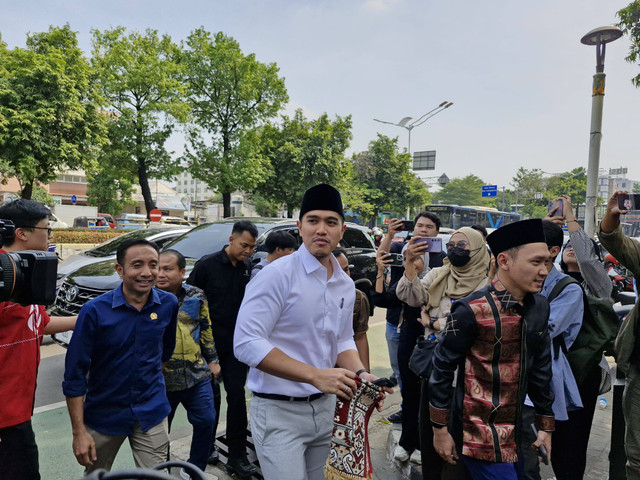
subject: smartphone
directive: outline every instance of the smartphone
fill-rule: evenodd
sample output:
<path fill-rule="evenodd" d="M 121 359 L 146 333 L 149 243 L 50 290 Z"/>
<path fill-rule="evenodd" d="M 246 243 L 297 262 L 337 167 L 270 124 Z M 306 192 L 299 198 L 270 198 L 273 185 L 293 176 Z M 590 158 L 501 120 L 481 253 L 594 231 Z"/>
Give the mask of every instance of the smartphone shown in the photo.
<path fill-rule="evenodd" d="M 621 210 L 640 210 L 640 194 L 635 194 L 624 194 L 618 195 L 618 208 Z"/>
<path fill-rule="evenodd" d="M 412 221 L 405 220 L 403 221 L 402 222 L 402 231 L 413 231 L 415 227 L 415 223 Z"/>
<path fill-rule="evenodd" d="M 438 253 L 442 251 L 442 239 L 438 237 L 420 237 L 415 239 L 414 244 L 423 243 L 428 243 L 428 252 Z"/>
<path fill-rule="evenodd" d="M 545 465 L 549 465 L 549 458 L 548 453 L 545 446 L 542 444 L 538 447 L 537 452 L 538 450 L 538 456 L 540 456 L 542 460 L 542 461 Z M 534 424 L 531 424 L 531 428 L 533 432 L 537 439 L 538 431 Z"/>
<path fill-rule="evenodd" d="M 388 265 L 393 266 L 403 266 L 404 261 L 404 257 L 403 254 L 393 253 L 391 253 L 389 259 L 390 257 L 393 261 Z"/>
<path fill-rule="evenodd" d="M 554 208 L 558 207 L 557 208 L 554 213 L 553 216 L 563 216 L 563 200 L 557 200 L 554 202 L 549 201 L 548 208 L 548 212 L 551 212 Z"/>
<path fill-rule="evenodd" d="M 383 387 L 392 388 L 394 387 L 394 383 L 389 380 L 388 378 L 380 378 L 378 379 L 373 381 L 372 383 L 377 386 Z"/>

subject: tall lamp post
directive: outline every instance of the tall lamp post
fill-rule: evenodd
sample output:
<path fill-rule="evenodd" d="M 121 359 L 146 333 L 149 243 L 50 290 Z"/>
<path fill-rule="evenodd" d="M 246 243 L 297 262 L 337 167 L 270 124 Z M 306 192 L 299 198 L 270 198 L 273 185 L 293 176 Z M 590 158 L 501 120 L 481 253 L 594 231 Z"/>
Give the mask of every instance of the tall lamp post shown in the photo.
<path fill-rule="evenodd" d="M 589 238 L 594 236 L 596 222 L 596 207 L 597 185 L 599 166 L 600 147 L 602 135 L 601 131 L 605 85 L 604 63 L 606 44 L 616 40 L 622 36 L 622 31 L 616 27 L 610 26 L 595 28 L 581 38 L 581 44 L 596 46 L 596 73 L 593 78 L 592 104 L 587 182 L 586 203 L 584 229 Z"/>
<path fill-rule="evenodd" d="M 412 129 L 423 124 L 430 118 L 453 105 L 453 102 L 444 101 L 440 105 L 416 119 L 409 117 L 405 117 L 397 123 L 375 119 L 373 120 L 381 123 L 388 124 L 405 128 L 408 132 L 408 153 L 411 154 L 411 150 L 410 146 L 411 140 L 411 133 Z"/>

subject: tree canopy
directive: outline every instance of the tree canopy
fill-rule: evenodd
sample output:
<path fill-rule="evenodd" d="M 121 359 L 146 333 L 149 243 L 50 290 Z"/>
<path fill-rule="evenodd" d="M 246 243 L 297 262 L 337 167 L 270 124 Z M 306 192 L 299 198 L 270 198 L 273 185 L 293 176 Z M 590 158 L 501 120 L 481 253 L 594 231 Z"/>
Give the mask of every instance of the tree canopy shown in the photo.
<path fill-rule="evenodd" d="M 237 190 L 251 191 L 262 181 L 267 171 L 267 161 L 256 152 L 255 136 L 250 130 L 275 116 L 288 100 L 284 79 L 278 75 L 279 69 L 275 63 L 260 63 L 253 54 L 244 54 L 236 40 L 219 32 L 213 36 L 202 28 L 192 32 L 188 38 L 182 56 L 185 83 L 194 126 L 189 127 L 189 144 L 186 160 L 194 176 L 205 181 L 212 189 L 216 189 L 223 195 L 224 217 L 230 216 L 231 194 Z"/>
<path fill-rule="evenodd" d="M 78 45 L 77 35 L 67 24 L 63 27 L 52 27 L 46 32 L 27 35 L 26 48 L 7 49 L 4 44 L 0 45 L 0 158 L 8 170 L 2 173 L 16 176 L 20 183 L 23 198 L 31 198 L 34 186 L 39 182 L 45 184 L 55 179 L 60 171 L 85 167 L 91 164 L 105 139 L 104 118 L 99 112 L 100 96 L 91 81 L 89 64 Z"/>
<path fill-rule="evenodd" d="M 367 151 L 353 155 L 353 175 L 346 190 L 345 203 L 355 212 L 370 216 L 375 224 L 379 212 L 390 211 L 400 214 L 405 214 L 408 208 L 420 207 L 429 202 L 430 195 L 425 184 L 414 175 L 411 169 L 411 156 L 407 153 L 399 153 L 397 137 L 392 139 L 386 136 L 378 134 L 378 138 L 370 142 Z"/>
<path fill-rule="evenodd" d="M 187 120 L 188 108 L 184 100 L 184 87 L 181 79 L 180 50 L 167 34 L 160 36 L 156 30 L 149 29 L 142 33 L 134 31 L 128 34 L 123 26 L 101 32 L 93 30 L 93 54 L 92 63 L 109 112 L 109 142 L 110 162 L 125 178 L 134 175 L 138 178 L 145 204 L 147 214 L 155 207 L 148 181 L 148 177 L 170 179 L 180 171 L 180 162 L 166 148 L 165 144 L 174 129 L 175 122 Z"/>
<path fill-rule="evenodd" d="M 620 20 L 618 26 L 623 32 L 625 34 L 629 36 L 631 43 L 629 48 L 629 52 L 625 60 L 630 63 L 636 63 L 640 62 L 640 0 L 634 0 L 626 7 L 617 12 L 617 15 Z M 640 87 L 640 73 L 632 79 L 632 83 L 637 87 Z"/>
<path fill-rule="evenodd" d="M 292 118 L 283 115 L 280 125 L 269 123 L 260 129 L 261 156 L 269 161 L 264 181 L 255 189 L 260 195 L 274 203 L 286 205 L 288 216 L 292 215 L 294 209 L 299 207 L 304 193 L 308 188 L 319 183 L 329 183 L 339 187 L 348 172 L 349 163 L 344 155 L 351 139 L 351 117 L 337 117 L 332 122 L 326 113 L 314 120 L 306 119 L 301 110 L 297 110 Z"/>
<path fill-rule="evenodd" d="M 486 184 L 484 181 L 475 175 L 471 174 L 464 177 L 454 178 L 447 183 L 442 189 L 433 195 L 433 202 L 443 204 L 467 205 L 480 206 L 493 206 L 495 200 L 490 197 L 482 197 L 482 186 Z"/>

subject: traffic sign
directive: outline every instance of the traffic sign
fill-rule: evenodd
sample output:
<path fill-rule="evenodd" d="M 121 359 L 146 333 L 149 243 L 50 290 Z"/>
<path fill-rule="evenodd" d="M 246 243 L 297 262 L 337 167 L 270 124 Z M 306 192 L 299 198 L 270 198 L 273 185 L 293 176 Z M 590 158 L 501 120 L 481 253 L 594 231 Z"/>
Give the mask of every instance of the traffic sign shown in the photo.
<path fill-rule="evenodd" d="M 150 211 L 149 216 L 150 220 L 155 222 L 159 222 L 161 220 L 162 216 L 162 212 L 158 209 L 154 209 Z"/>
<path fill-rule="evenodd" d="M 498 187 L 497 185 L 485 185 L 481 187 L 482 191 L 481 196 L 484 197 L 497 197 L 497 193 Z"/>
<path fill-rule="evenodd" d="M 76 195 L 72 195 L 71 200 L 72 204 L 75 205 L 77 201 L 77 199 Z"/>

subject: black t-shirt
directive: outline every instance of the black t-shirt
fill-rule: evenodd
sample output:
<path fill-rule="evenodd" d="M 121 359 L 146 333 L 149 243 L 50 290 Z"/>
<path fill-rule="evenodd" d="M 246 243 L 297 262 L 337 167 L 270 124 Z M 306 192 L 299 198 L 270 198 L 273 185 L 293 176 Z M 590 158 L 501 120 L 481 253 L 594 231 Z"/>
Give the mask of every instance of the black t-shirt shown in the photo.
<path fill-rule="evenodd" d="M 233 336 L 238 312 L 242 302 L 246 286 L 250 279 L 251 268 L 249 260 L 239 263 L 234 267 L 223 247 L 222 250 L 202 258 L 197 262 L 186 283 L 200 288 L 205 292 L 208 303 L 215 345 L 218 351 L 229 352 L 233 350 Z"/>

